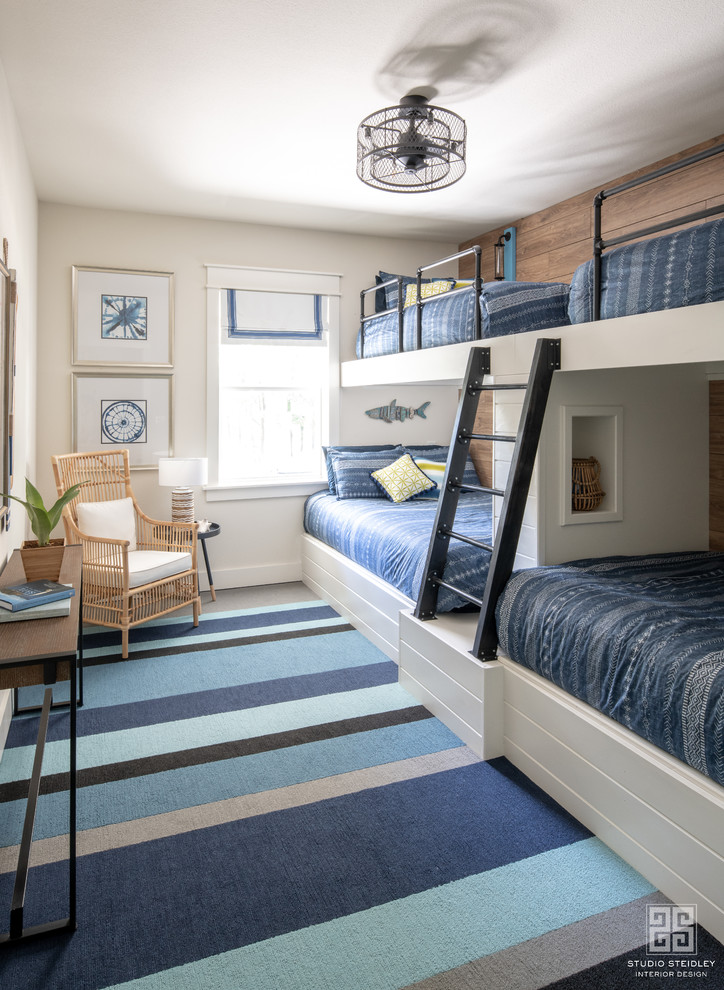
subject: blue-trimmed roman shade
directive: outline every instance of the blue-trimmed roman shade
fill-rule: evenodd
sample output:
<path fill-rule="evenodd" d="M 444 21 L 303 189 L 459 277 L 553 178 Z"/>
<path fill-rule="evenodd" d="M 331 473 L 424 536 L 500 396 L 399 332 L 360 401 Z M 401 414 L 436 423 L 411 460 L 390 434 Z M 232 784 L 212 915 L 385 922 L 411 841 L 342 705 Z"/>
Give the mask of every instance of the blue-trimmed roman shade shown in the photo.
<path fill-rule="evenodd" d="M 222 337 L 228 340 L 259 339 L 272 339 L 321 340 L 323 331 L 328 329 L 327 297 L 320 294 L 259 291 L 228 289 L 221 294 L 221 319 Z"/>

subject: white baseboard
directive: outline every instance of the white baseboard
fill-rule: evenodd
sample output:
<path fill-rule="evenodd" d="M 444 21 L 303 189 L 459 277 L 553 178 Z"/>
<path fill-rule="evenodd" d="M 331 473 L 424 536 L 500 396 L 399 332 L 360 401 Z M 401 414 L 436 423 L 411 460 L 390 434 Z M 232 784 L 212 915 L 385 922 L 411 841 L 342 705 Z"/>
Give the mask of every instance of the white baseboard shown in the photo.
<path fill-rule="evenodd" d="M 300 560 L 287 563 L 236 568 L 219 569 L 215 568 L 211 559 L 212 574 L 215 590 L 228 589 L 284 583 L 297 582 L 302 580 L 302 565 Z M 202 556 L 199 562 L 199 587 L 201 591 L 208 591 L 209 586 Z"/>

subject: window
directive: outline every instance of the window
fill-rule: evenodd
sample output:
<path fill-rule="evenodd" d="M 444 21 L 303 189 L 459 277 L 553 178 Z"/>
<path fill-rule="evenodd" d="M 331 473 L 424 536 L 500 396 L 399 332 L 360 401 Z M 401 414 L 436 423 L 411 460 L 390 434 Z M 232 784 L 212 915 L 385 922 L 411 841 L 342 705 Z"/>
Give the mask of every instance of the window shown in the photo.
<path fill-rule="evenodd" d="M 322 445 L 328 442 L 330 423 L 330 390 L 336 395 L 336 377 L 339 276 L 272 270 L 209 268 L 208 288 L 209 342 L 209 452 L 212 483 L 225 488 L 316 483 L 323 477 Z"/>

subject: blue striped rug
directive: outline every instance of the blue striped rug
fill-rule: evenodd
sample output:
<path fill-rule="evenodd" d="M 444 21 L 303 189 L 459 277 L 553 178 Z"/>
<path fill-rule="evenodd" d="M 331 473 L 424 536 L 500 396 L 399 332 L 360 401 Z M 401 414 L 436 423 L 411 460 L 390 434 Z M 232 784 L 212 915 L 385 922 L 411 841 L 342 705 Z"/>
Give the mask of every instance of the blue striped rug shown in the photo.
<path fill-rule="evenodd" d="M 166 619 L 135 630 L 128 662 L 117 662 L 117 634 L 98 632 L 87 637 L 84 706 L 79 711 L 79 926 L 76 934 L 42 939 L 0 951 L 0 987 L 57 990 L 391 990 L 415 985 L 430 990 L 629 986 L 634 975 L 630 961 L 645 958 L 645 906 L 663 896 L 504 760 L 482 762 L 397 684 L 397 667 L 321 601 L 202 616 L 198 630 L 185 618 Z M 66 913 L 67 713 L 52 715 L 27 896 L 26 924 L 40 923 Z M 38 719 L 15 718 L 0 766 L 0 927 L 5 929 Z M 721 949 L 700 929 L 704 947 L 716 952 L 722 975 Z"/>

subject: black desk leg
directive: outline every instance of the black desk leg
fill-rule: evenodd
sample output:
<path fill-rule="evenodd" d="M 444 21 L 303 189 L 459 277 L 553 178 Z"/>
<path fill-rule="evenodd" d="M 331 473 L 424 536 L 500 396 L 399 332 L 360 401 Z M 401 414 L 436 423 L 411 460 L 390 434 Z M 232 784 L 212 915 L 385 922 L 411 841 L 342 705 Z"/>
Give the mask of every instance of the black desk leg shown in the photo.
<path fill-rule="evenodd" d="M 29 864 L 29 860 L 42 772 L 42 763 L 52 700 L 52 687 L 46 687 L 39 724 L 38 733 L 21 840 L 10 912 L 10 940 L 20 939 L 23 934 L 23 922 L 24 904 Z"/>
<path fill-rule="evenodd" d="M 36 747 L 20 846 L 10 913 L 9 933 L 0 934 L 0 945 L 9 945 L 32 938 L 62 931 L 74 931 L 77 927 L 77 892 L 76 869 L 77 845 L 77 718 L 78 662 L 76 657 L 69 658 L 71 695 L 70 702 L 69 753 L 70 772 L 69 787 L 69 917 L 29 927 L 24 927 L 24 906 L 32 841 L 42 773 L 42 764 L 52 703 L 52 686 L 46 686 L 39 724 Z"/>
<path fill-rule="evenodd" d="M 216 601 L 216 598 L 212 574 L 205 540 L 200 540 L 203 552 L 211 596 L 213 601 Z"/>
<path fill-rule="evenodd" d="M 77 929 L 76 900 L 76 867 L 77 845 L 77 717 L 76 682 L 80 677 L 80 701 L 82 705 L 82 644 L 80 651 L 81 656 L 80 661 L 73 657 L 71 663 L 71 692 L 70 715 L 70 741 L 69 763 L 70 767 L 69 784 L 69 912 L 68 927 L 72 930 Z"/>

